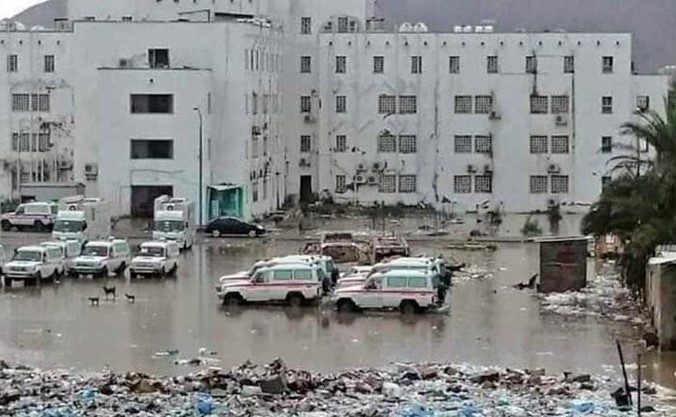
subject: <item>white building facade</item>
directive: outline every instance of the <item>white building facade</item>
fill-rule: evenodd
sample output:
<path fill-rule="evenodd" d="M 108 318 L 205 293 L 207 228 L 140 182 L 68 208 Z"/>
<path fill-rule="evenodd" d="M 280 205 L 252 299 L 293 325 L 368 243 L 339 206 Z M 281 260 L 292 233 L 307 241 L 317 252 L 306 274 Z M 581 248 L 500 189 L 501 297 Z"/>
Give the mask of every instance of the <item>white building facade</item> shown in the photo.
<path fill-rule="evenodd" d="M 487 202 L 513 212 L 543 209 L 551 204 L 594 201 L 608 177 L 608 160 L 618 152 L 612 145 L 630 140 L 618 134 L 621 124 L 633 118 L 636 108 L 661 110 L 668 85 L 666 76 L 635 75 L 631 69 L 631 36 L 627 34 L 428 33 L 423 25 L 386 29 L 369 0 L 324 1 L 302 0 L 70 0 L 68 17 L 58 20 L 55 30 L 27 30 L 7 23 L 0 35 L 0 52 L 7 56 L 7 69 L 0 72 L 0 86 L 8 100 L 0 100 L 0 197 L 14 198 L 21 183 L 71 181 L 85 182 L 88 194 L 112 200 L 119 215 L 149 215 L 152 198 L 163 192 L 202 201 L 204 219 L 225 213 L 250 218 L 278 209 L 287 199 L 308 201 L 321 193 L 332 195 L 336 201 L 363 204 L 455 204 L 468 210 Z M 203 180 L 200 194 L 200 160 Z"/>

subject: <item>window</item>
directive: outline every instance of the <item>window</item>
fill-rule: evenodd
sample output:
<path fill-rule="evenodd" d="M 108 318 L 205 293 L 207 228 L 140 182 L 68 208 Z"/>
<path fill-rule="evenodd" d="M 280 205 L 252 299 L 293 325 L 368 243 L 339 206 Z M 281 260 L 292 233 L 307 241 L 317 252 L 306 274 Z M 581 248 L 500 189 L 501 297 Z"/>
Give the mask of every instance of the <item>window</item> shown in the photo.
<path fill-rule="evenodd" d="M 551 136 L 551 154 L 569 154 L 569 136 Z"/>
<path fill-rule="evenodd" d="M 396 96 L 390 95 L 380 95 L 378 102 L 378 110 L 379 114 L 392 114 L 396 113 Z"/>
<path fill-rule="evenodd" d="M 548 105 L 549 103 L 548 96 L 544 96 L 530 95 L 530 110 L 531 114 L 548 114 Z"/>
<path fill-rule="evenodd" d="M 292 280 L 293 271 L 291 270 L 274 270 L 273 273 L 272 280 L 275 281 L 288 281 Z"/>
<path fill-rule="evenodd" d="M 499 65 L 498 56 L 488 56 L 487 59 L 487 73 L 492 74 L 498 73 L 499 69 Z"/>
<path fill-rule="evenodd" d="M 337 21 L 338 27 L 338 33 L 348 33 L 349 21 L 347 17 L 338 17 Z"/>
<path fill-rule="evenodd" d="M 472 96 L 464 95 L 455 96 L 455 114 L 467 114 L 472 112 Z"/>
<path fill-rule="evenodd" d="M 131 94 L 131 113 L 136 114 L 169 114 L 173 113 L 173 95 L 167 94 Z"/>
<path fill-rule="evenodd" d="M 122 19 L 120 19 L 124 22 L 131 22 L 133 21 L 133 17 L 131 16 L 122 16 Z"/>
<path fill-rule="evenodd" d="M 311 17 L 301 17 L 301 34 L 305 35 L 313 33 L 312 32 L 312 24 Z"/>
<path fill-rule="evenodd" d="M 258 136 L 253 136 L 252 139 L 252 158 L 254 158 L 254 159 L 259 157 L 259 140 Z"/>
<path fill-rule="evenodd" d="M 492 193 L 492 175 L 476 175 L 475 178 L 475 193 Z"/>
<path fill-rule="evenodd" d="M 423 69 L 422 68 L 422 56 L 412 56 L 411 59 L 411 73 L 414 74 L 422 74 Z"/>
<path fill-rule="evenodd" d="M 604 153 L 612 153 L 612 137 L 610 136 L 603 136 L 601 139 L 601 152 Z"/>
<path fill-rule="evenodd" d="M 460 57 L 458 56 L 450 56 L 449 59 L 449 72 L 452 74 L 458 74 L 460 71 Z"/>
<path fill-rule="evenodd" d="M 602 176 L 601 181 L 601 185 L 602 191 L 605 191 L 609 186 L 612 181 L 612 177 L 610 176 Z"/>
<path fill-rule="evenodd" d="M 38 102 L 37 106 L 38 108 L 37 110 L 41 112 L 49 112 L 50 110 L 50 95 L 48 94 L 38 94 L 37 96 Z M 35 104 L 32 105 L 35 106 Z"/>
<path fill-rule="evenodd" d="M 427 279 L 422 277 L 409 277 L 408 280 L 408 287 L 411 288 L 426 288 L 428 285 Z"/>
<path fill-rule="evenodd" d="M 347 111 L 347 100 L 346 96 L 340 95 L 341 96 L 336 96 L 336 113 L 346 113 Z"/>
<path fill-rule="evenodd" d="M 569 96 L 565 95 L 558 96 L 551 96 L 551 114 L 565 114 L 569 113 Z"/>
<path fill-rule="evenodd" d="M 377 148 L 379 153 L 396 153 L 396 137 L 388 133 L 381 133 L 378 138 Z"/>
<path fill-rule="evenodd" d="M 413 114 L 417 112 L 417 96 L 399 96 L 399 114 Z"/>
<path fill-rule="evenodd" d="M 347 72 L 347 57 L 345 56 L 337 56 L 335 60 L 336 65 L 335 69 L 335 73 L 339 74 L 343 74 Z"/>
<path fill-rule="evenodd" d="M 12 111 L 17 112 L 24 112 L 30 110 L 30 94 L 12 94 Z"/>
<path fill-rule="evenodd" d="M 611 56 L 605 56 L 603 57 L 602 58 L 602 73 L 606 74 L 611 73 L 613 73 L 614 69 L 614 58 Z"/>
<path fill-rule="evenodd" d="M 417 153 L 417 137 L 414 135 L 399 135 L 399 152 L 404 154 L 409 153 Z"/>
<path fill-rule="evenodd" d="M 407 277 L 388 277 L 387 280 L 387 287 L 390 288 L 406 288 L 407 286 Z"/>
<path fill-rule="evenodd" d="M 347 187 L 346 176 L 344 175 L 337 175 L 336 178 L 336 184 L 335 191 L 338 193 L 344 193 L 347 191 Z"/>
<path fill-rule="evenodd" d="M 412 193 L 416 192 L 417 186 L 417 177 L 414 175 L 401 175 L 399 178 L 399 193 Z"/>
<path fill-rule="evenodd" d="M 303 73 L 311 73 L 311 56 L 301 56 L 300 61 L 300 72 Z"/>
<path fill-rule="evenodd" d="M 309 96 L 301 96 L 300 101 L 300 112 L 303 113 L 310 113 L 311 111 L 311 97 Z"/>
<path fill-rule="evenodd" d="M 536 73 L 537 71 L 537 57 L 535 56 L 527 56 L 526 58 L 525 69 L 526 73 Z"/>
<path fill-rule="evenodd" d="M 574 56 L 565 56 L 564 59 L 563 67 L 563 72 L 566 73 L 574 73 L 575 71 L 575 61 Z"/>
<path fill-rule="evenodd" d="M 472 177 L 469 175 L 458 175 L 454 177 L 454 193 L 459 194 L 467 194 L 471 193 L 472 185 Z"/>
<path fill-rule="evenodd" d="M 309 135 L 301 135 L 300 138 L 300 152 L 303 153 L 307 153 L 311 152 L 311 136 Z"/>
<path fill-rule="evenodd" d="M 53 55 L 45 55 L 44 58 L 44 72 L 47 73 L 53 73 L 55 70 L 55 56 Z"/>
<path fill-rule="evenodd" d="M 256 181 L 252 183 L 252 201 L 257 203 L 259 194 L 258 186 L 258 182 Z"/>
<path fill-rule="evenodd" d="M 383 56 L 374 56 L 373 59 L 373 72 L 377 74 L 383 74 L 384 72 L 384 65 L 385 65 Z"/>
<path fill-rule="evenodd" d="M 20 147 L 19 151 L 22 152 L 29 152 L 30 150 L 30 134 L 28 133 L 22 133 L 19 135 L 20 141 Z"/>
<path fill-rule="evenodd" d="M 337 135 L 336 137 L 336 141 L 335 152 L 343 153 L 347 151 L 347 136 L 345 135 Z"/>
<path fill-rule="evenodd" d="M 19 149 L 19 134 L 17 133 L 12 133 L 12 143 L 11 148 L 12 146 L 12 151 L 17 152 Z"/>
<path fill-rule="evenodd" d="M 602 114 L 612 114 L 613 112 L 613 100 L 612 96 L 605 96 L 603 97 L 602 98 Z"/>
<path fill-rule="evenodd" d="M 472 153 L 472 136 L 468 135 L 456 135 L 454 138 L 454 145 L 455 153 Z"/>
<path fill-rule="evenodd" d="M 379 193 L 396 193 L 396 175 L 383 175 L 379 184 Z"/>
<path fill-rule="evenodd" d="M 475 138 L 475 152 L 480 153 L 492 153 L 492 136 L 481 135 L 477 135 Z"/>
<path fill-rule="evenodd" d="M 569 189 L 569 177 L 564 175 L 553 175 L 551 178 L 551 192 L 554 194 L 567 194 Z"/>
<path fill-rule="evenodd" d="M 170 68 L 169 49 L 149 49 L 149 62 L 150 68 Z"/>
<path fill-rule="evenodd" d="M 548 153 L 548 136 L 530 136 L 530 154 L 544 154 Z"/>
<path fill-rule="evenodd" d="M 530 194 L 546 194 L 548 190 L 548 176 L 530 176 Z"/>
<path fill-rule="evenodd" d="M 475 96 L 475 113 L 480 114 L 488 114 L 492 111 L 493 105 L 493 96 Z"/>
<path fill-rule="evenodd" d="M 141 140 L 131 139 L 131 160 L 146 159 L 174 159 L 174 140 Z"/>
<path fill-rule="evenodd" d="M 7 56 L 7 71 L 10 72 L 18 72 L 18 55 L 12 54 L 11 54 Z"/>
<path fill-rule="evenodd" d="M 645 95 L 641 95 L 636 97 L 636 107 L 638 111 L 643 112 L 647 111 L 650 107 L 650 103 L 649 96 Z"/>

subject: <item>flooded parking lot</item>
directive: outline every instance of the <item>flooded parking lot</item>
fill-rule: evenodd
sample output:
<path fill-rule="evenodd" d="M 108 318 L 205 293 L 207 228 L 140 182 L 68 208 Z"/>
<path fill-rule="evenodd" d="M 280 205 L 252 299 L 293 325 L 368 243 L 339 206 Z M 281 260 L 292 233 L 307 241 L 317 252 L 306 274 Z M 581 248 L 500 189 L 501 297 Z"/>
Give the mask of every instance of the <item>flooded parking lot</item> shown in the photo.
<path fill-rule="evenodd" d="M 522 244 L 502 244 L 495 252 L 449 252 L 433 241 L 411 243 L 414 252 L 453 255 L 477 268 L 491 271 L 488 277 L 459 280 L 451 292 L 452 312 L 448 315 L 431 315 L 406 318 L 396 314 L 338 316 L 328 309 L 249 308 L 229 312 L 220 306 L 215 294 L 215 286 L 220 275 L 245 269 L 257 259 L 297 252 L 303 242 L 278 239 L 264 240 L 233 239 L 218 241 L 210 240 L 183 255 L 177 278 L 158 280 L 131 280 L 127 278 L 112 278 L 105 280 L 83 280 L 63 279 L 59 285 L 47 284 L 41 287 L 4 289 L 0 297 L 0 358 L 36 366 L 97 370 L 107 366 L 119 371 L 136 370 L 165 375 L 184 373 L 186 369 L 175 364 L 176 360 L 194 358 L 201 347 L 218 353 L 212 357 L 227 368 L 249 359 L 260 364 L 281 356 L 291 366 L 318 371 L 332 371 L 359 366 L 380 366 L 395 361 L 442 361 L 527 368 L 544 367 L 551 371 L 576 370 L 603 372 L 618 362 L 614 342 L 617 337 L 631 345 L 640 337 L 639 331 L 630 325 L 591 318 L 575 318 L 543 313 L 538 300 L 531 292 L 512 289 L 511 285 L 525 280 L 537 271 L 537 246 Z M 669 361 L 655 361 L 647 371 L 647 375 L 667 385 L 673 384 L 673 371 Z M 45 238 L 38 235 L 15 235 L 3 240 L 10 247 Z M 104 299 L 102 289 L 104 284 L 117 286 L 117 301 Z M 155 357 L 158 351 L 179 350 L 180 355 Z M 92 307 L 87 300 L 93 296 L 101 296 L 100 307 Z M 135 295 L 136 303 L 129 303 L 123 298 L 125 293 Z M 632 348 L 628 347 L 628 357 L 633 358 Z"/>

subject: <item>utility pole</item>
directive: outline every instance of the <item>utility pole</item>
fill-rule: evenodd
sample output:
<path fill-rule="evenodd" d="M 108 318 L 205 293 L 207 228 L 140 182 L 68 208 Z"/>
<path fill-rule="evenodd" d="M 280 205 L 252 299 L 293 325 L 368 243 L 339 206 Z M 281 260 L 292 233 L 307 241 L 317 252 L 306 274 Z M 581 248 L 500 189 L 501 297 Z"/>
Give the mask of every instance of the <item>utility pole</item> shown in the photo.
<path fill-rule="evenodd" d="M 198 147 L 199 151 L 199 193 L 199 200 L 198 204 L 199 210 L 199 219 L 198 228 L 201 230 L 203 226 L 203 115 L 201 110 L 198 106 L 193 109 L 198 114 L 199 120 L 199 143 Z"/>

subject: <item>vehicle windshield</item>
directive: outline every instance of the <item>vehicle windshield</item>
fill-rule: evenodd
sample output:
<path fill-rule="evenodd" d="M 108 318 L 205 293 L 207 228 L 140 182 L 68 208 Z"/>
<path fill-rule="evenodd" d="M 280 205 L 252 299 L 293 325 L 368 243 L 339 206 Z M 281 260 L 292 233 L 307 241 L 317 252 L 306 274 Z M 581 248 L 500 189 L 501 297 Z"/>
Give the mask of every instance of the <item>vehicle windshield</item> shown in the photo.
<path fill-rule="evenodd" d="M 167 220 L 165 221 L 159 221 L 155 223 L 155 231 L 164 232 L 179 232 L 184 230 L 184 222 L 179 220 Z"/>
<path fill-rule="evenodd" d="M 165 256 L 164 251 L 165 253 L 164 248 L 160 247 L 142 247 L 140 252 L 142 256 L 152 257 L 156 257 L 161 258 Z"/>
<path fill-rule="evenodd" d="M 74 233 L 83 231 L 85 227 L 85 222 L 81 221 L 69 220 L 58 220 L 54 223 L 54 227 L 53 229 L 55 232 Z"/>
<path fill-rule="evenodd" d="M 41 262 L 42 258 L 42 253 L 37 251 L 19 251 L 14 255 L 13 260 L 16 261 L 39 262 Z"/>
<path fill-rule="evenodd" d="M 87 245 L 83 253 L 86 256 L 94 256 L 107 257 L 108 255 L 108 247 L 104 246 L 91 246 Z"/>

